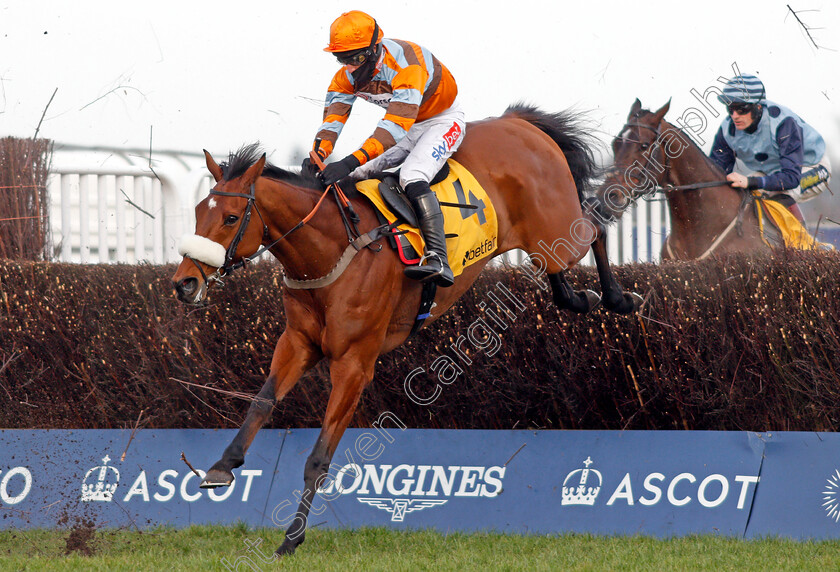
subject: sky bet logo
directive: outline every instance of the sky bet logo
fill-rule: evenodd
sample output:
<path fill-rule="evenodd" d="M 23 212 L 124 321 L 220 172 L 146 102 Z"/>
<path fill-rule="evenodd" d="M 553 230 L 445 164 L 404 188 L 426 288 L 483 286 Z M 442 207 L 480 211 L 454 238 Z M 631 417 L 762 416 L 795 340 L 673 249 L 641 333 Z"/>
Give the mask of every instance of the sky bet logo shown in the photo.
<path fill-rule="evenodd" d="M 457 123 L 453 123 L 452 127 L 443 136 L 443 142 L 432 149 L 432 156 L 435 160 L 439 160 L 444 154 L 452 148 L 461 136 L 462 131 Z"/>
<path fill-rule="evenodd" d="M 407 514 L 425 509 L 444 505 L 453 497 L 476 497 L 493 498 L 498 496 L 502 490 L 506 467 L 417 465 L 401 464 L 397 466 L 349 463 L 341 467 L 334 478 L 316 492 L 326 500 L 334 500 L 344 495 L 354 494 L 359 502 L 389 512 L 391 522 L 403 522 Z"/>

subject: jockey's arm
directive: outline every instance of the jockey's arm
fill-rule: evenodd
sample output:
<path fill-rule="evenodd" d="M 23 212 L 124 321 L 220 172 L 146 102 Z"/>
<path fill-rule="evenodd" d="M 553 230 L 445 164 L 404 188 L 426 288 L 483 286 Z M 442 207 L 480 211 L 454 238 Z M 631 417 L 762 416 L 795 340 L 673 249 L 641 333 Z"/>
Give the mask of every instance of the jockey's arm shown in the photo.
<path fill-rule="evenodd" d="M 377 157 L 357 168 L 351 173 L 351 177 L 355 180 L 363 180 L 369 178 L 375 174 L 400 165 L 405 160 L 409 153 L 409 149 L 399 145 L 395 145 Z"/>
<path fill-rule="evenodd" d="M 346 76 L 346 73 L 343 68 L 336 73 L 331 82 L 325 100 L 323 121 L 316 135 L 316 141 L 313 145 L 313 151 L 318 144 L 318 150 L 324 159 L 332 154 L 336 142 L 349 116 L 356 98 L 352 86 Z"/>
<path fill-rule="evenodd" d="M 803 131 L 793 118 L 789 117 L 779 125 L 776 134 L 776 140 L 779 151 L 779 161 L 782 168 L 765 176 L 749 177 L 749 189 L 763 189 L 767 191 L 785 191 L 799 187 L 802 168 L 804 162 Z"/>
<path fill-rule="evenodd" d="M 402 69 L 396 74 L 391 83 L 393 92 L 384 117 L 379 121 L 373 134 L 363 144 L 359 150 L 353 153 L 360 161 L 362 165 L 386 152 L 403 139 L 417 118 L 422 100 L 423 90 L 428 75 L 425 70 L 418 65 L 412 65 Z"/>
<path fill-rule="evenodd" d="M 726 173 L 731 173 L 734 168 L 735 162 L 735 154 L 724 138 L 723 133 L 723 127 L 720 127 L 716 134 L 709 157 L 716 164 Z"/>

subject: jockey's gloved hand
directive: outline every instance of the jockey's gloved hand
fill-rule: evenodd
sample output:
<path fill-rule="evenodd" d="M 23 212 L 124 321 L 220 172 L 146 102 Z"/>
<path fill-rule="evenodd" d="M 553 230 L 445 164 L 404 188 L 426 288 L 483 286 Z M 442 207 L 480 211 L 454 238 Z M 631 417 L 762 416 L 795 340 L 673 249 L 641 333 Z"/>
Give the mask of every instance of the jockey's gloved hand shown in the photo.
<path fill-rule="evenodd" d="M 302 161 L 301 166 L 301 175 L 312 177 L 316 176 L 319 173 L 317 165 L 314 164 L 311 159 L 307 157 Z"/>
<path fill-rule="evenodd" d="M 313 162 L 308 155 L 301 163 L 301 174 L 305 176 L 309 176 L 314 177 L 318 175 L 320 171 L 318 165 Z M 320 151 L 316 151 L 321 160 L 325 159 L 326 155 Z"/>
<path fill-rule="evenodd" d="M 328 186 L 342 179 L 348 175 L 362 163 L 352 154 L 339 161 L 330 164 L 326 166 L 319 176 L 323 183 Z"/>

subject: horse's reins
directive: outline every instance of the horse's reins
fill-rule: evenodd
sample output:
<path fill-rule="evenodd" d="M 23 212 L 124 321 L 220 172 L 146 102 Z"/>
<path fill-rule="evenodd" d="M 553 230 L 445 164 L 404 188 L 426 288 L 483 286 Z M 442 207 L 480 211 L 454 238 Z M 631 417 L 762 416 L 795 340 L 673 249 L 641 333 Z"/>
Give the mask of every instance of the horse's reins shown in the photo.
<path fill-rule="evenodd" d="M 695 190 L 720 186 L 730 186 L 730 182 L 726 180 L 717 181 L 697 183 L 682 185 L 660 184 L 637 191 L 635 189 L 631 196 L 635 199 L 647 194 L 651 194 L 659 192 L 669 192 Z M 645 172 L 649 172 L 648 166 L 652 160 L 652 155 L 654 150 L 661 147 L 659 126 L 655 128 L 639 122 L 629 122 L 624 127 L 629 127 L 633 126 L 647 129 L 654 132 L 655 138 L 652 144 L 644 143 L 640 141 L 634 141 L 642 147 L 651 146 L 651 149 L 642 168 Z M 670 158 L 667 153 L 663 150 L 663 176 L 666 181 L 670 172 Z"/>
<path fill-rule="evenodd" d="M 654 185 L 638 190 L 635 185 L 630 194 L 632 201 L 650 194 L 661 192 L 667 193 L 671 192 L 695 190 L 714 187 L 727 186 L 732 188 L 728 180 L 705 182 L 682 185 L 661 184 L 654 179 Z M 735 217 L 721 234 L 717 236 L 710 246 L 697 260 L 702 260 L 709 256 L 730 232 L 733 228 L 737 228 L 738 236 L 742 235 L 742 219 L 747 206 L 754 199 L 750 193 L 746 193 Z M 652 147 L 646 158 L 646 162 L 641 168 L 646 172 L 650 172 L 647 168 L 652 160 L 652 153 L 657 148 L 661 148 L 659 125 L 655 128 L 637 121 L 627 123 L 625 127 L 633 126 L 650 130 L 656 135 L 652 144 L 636 141 L 642 148 L 643 155 L 648 145 Z M 664 165 L 662 171 L 663 180 L 667 180 L 670 170 L 670 163 L 668 153 L 662 148 Z M 668 254 L 675 259 L 670 243 L 670 235 L 665 244 Z M 633 115 L 638 119 L 639 115 Z"/>
<path fill-rule="evenodd" d="M 666 181 L 670 171 L 670 163 L 668 155 L 662 148 L 660 140 L 660 130 L 659 125 L 655 128 L 637 121 L 635 122 L 628 122 L 624 127 L 635 127 L 644 128 L 653 131 L 655 137 L 652 143 L 644 143 L 640 141 L 636 141 L 640 146 L 645 157 L 645 164 L 640 167 L 645 173 L 650 172 L 648 168 L 653 158 L 654 151 L 658 149 L 662 150 L 663 160 L 662 171 Z M 635 200 L 652 192 L 656 193 L 658 188 L 656 185 L 642 188 L 638 185 L 634 185 L 631 191 L 631 199 Z M 648 151 L 646 157 L 644 151 Z M 646 147 L 651 147 L 649 151 Z M 659 166 L 659 162 L 655 163 Z M 653 182 L 658 183 L 658 181 Z"/>
<path fill-rule="evenodd" d="M 716 181 L 683 185 L 678 186 L 667 184 L 656 187 L 656 192 L 671 192 L 678 191 L 697 190 L 707 188 L 722 186 L 730 186 L 730 182 L 726 179 L 721 181 Z"/>
<path fill-rule="evenodd" d="M 215 188 L 211 189 L 209 193 L 211 195 L 246 198 L 248 202 L 236 233 L 232 241 L 226 250 L 224 264 L 208 277 L 201 266 L 193 257 L 187 256 L 199 269 L 206 283 L 215 282 L 222 284 L 221 279 L 230 274 L 235 270 L 258 258 L 294 232 L 302 227 L 313 217 L 320 207 L 329 191 L 338 185 L 331 185 L 326 188 L 313 208 L 304 218 L 288 231 L 268 245 L 264 245 L 255 253 L 248 257 L 244 257 L 238 262 L 233 262 L 236 250 L 245 232 L 250 221 L 252 208 L 256 210 L 263 225 L 263 236 L 264 240 L 270 237 L 268 227 L 260 212 L 255 200 L 255 183 L 251 183 L 249 194 L 215 190 Z M 349 202 L 343 192 L 338 187 L 335 193 L 342 198 L 342 202 Z"/>
<path fill-rule="evenodd" d="M 333 271 L 321 279 L 301 281 L 283 278 L 287 285 L 293 288 L 305 288 L 322 287 L 334 281 L 353 257 L 347 254 L 353 247 L 357 253 L 362 248 L 370 246 L 381 235 L 369 233 L 361 237 L 357 225 L 360 220 L 348 198 L 336 182 L 326 188 L 310 212 L 292 228 L 268 245 L 264 245 L 249 257 L 244 257 L 238 262 L 233 262 L 236 250 L 250 222 L 252 208 L 255 209 L 263 225 L 263 241 L 270 238 L 269 229 L 256 203 L 255 190 L 255 183 L 251 183 L 249 194 L 211 189 L 209 194 L 214 195 L 246 198 L 248 201 L 237 232 L 232 241 L 226 250 L 224 263 L 211 275 L 207 276 L 201 265 L 192 256 L 186 255 L 198 269 L 204 280 L 204 287 L 208 287 L 210 283 L 217 282 L 223 286 L 222 278 L 258 258 L 311 220 L 318 210 L 329 192 L 333 190 L 348 237 L 349 244 Z M 322 171 L 325 166 L 318 153 L 311 151 L 310 158 Z M 318 283 L 318 286 L 306 286 L 310 283 Z M 345 212 L 349 213 L 349 222 Z"/>

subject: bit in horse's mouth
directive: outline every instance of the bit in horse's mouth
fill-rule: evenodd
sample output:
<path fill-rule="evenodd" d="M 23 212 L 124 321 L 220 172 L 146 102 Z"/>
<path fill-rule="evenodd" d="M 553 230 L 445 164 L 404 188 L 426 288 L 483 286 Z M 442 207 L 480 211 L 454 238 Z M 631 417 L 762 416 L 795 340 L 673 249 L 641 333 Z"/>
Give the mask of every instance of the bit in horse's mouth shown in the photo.
<path fill-rule="evenodd" d="M 206 296 L 199 299 L 191 301 L 182 301 L 189 306 L 196 307 L 196 308 L 200 307 L 204 307 L 208 305 L 207 297 Z"/>
<path fill-rule="evenodd" d="M 184 304 L 188 306 L 197 307 L 202 307 L 208 304 L 207 300 L 207 296 L 202 296 L 200 292 L 196 296 L 189 300 L 184 294 L 179 292 L 177 296 L 178 300 Z"/>

